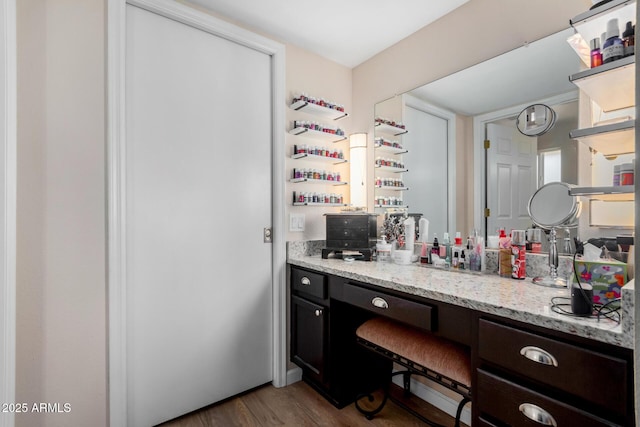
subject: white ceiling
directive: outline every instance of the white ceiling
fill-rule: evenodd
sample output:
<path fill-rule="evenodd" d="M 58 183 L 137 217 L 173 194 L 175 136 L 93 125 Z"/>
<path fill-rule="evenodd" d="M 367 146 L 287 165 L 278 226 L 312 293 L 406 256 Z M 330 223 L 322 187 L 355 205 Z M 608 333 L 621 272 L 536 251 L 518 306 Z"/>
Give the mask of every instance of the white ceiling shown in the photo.
<path fill-rule="evenodd" d="M 566 40 L 575 32 L 571 29 L 567 29 L 456 73 L 411 91 L 414 96 L 466 116 L 472 116 L 534 101 L 559 94 L 576 91 L 576 87 L 569 80 L 569 75 L 580 71 L 580 60 Z"/>
<path fill-rule="evenodd" d="M 352 68 L 462 5 L 470 0 L 323 0 L 319 1 L 305 0 L 190 0 L 191 2 L 257 30 L 261 31 L 287 43 L 293 44 L 348 67 Z"/>

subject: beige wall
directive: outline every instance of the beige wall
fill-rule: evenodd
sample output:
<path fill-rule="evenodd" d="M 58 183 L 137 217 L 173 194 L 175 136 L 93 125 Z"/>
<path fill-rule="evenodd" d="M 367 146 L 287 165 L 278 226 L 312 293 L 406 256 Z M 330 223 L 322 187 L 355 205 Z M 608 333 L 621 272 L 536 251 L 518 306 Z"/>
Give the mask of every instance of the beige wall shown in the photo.
<path fill-rule="evenodd" d="M 298 111 L 287 108 L 287 130 L 292 128 L 294 120 L 305 120 L 319 122 L 333 127 L 337 126 L 346 131 L 346 134 L 353 133 L 351 124 L 352 106 L 352 70 L 292 45 L 286 45 L 286 104 L 290 104 L 293 96 L 305 93 L 310 96 L 321 97 L 346 106 L 345 110 L 350 116 L 334 122 Z M 329 212 L 339 212 L 340 208 L 331 208 L 307 206 L 292 206 L 292 191 L 308 191 L 330 193 L 342 193 L 345 197 L 345 201 L 349 202 L 349 187 L 318 184 L 294 184 L 288 182 L 294 167 L 323 169 L 329 171 L 340 171 L 341 180 L 349 182 L 349 164 L 333 165 L 329 163 L 294 160 L 289 158 L 293 152 L 293 144 L 315 145 L 322 147 L 342 149 L 346 158 L 349 156 L 349 141 L 344 141 L 337 143 L 318 141 L 287 133 L 285 142 L 286 164 L 286 208 L 287 240 L 325 240 L 325 223 L 323 214 Z M 288 232 L 289 216 L 291 212 L 305 215 L 305 232 Z"/>
<path fill-rule="evenodd" d="M 106 425 L 107 390 L 106 377 L 105 174 L 105 95 L 105 5 L 103 0 L 22 0 L 17 2 L 18 20 L 18 226 L 17 309 L 17 401 L 24 402 L 70 403 L 72 412 L 59 414 L 29 414 L 16 416 L 16 426 L 35 426 Z"/>

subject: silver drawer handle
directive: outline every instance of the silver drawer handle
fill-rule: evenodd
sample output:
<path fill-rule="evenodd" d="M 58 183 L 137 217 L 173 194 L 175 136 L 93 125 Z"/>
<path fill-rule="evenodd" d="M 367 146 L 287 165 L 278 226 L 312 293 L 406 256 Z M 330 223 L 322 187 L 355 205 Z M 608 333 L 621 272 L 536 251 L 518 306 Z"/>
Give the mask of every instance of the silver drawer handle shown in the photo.
<path fill-rule="evenodd" d="M 524 403 L 519 406 L 520 412 L 526 417 L 533 421 L 546 426 L 550 426 L 557 427 L 557 423 L 553 416 L 545 410 L 541 408 L 536 405 L 529 403 Z"/>
<path fill-rule="evenodd" d="M 304 275 L 301 279 L 301 284 L 307 286 L 311 284 L 311 282 L 309 278 L 305 276 Z"/>
<path fill-rule="evenodd" d="M 371 302 L 374 306 L 378 308 L 387 309 L 389 306 L 387 302 L 387 301 L 380 297 L 374 297 Z"/>
<path fill-rule="evenodd" d="M 318 317 L 322 315 L 323 313 L 323 311 L 319 309 L 316 309 L 315 312 L 315 316 Z"/>
<path fill-rule="evenodd" d="M 558 363 L 555 357 L 548 352 L 540 348 L 533 346 L 525 346 L 520 350 L 520 354 L 530 360 L 540 364 L 558 367 Z"/>

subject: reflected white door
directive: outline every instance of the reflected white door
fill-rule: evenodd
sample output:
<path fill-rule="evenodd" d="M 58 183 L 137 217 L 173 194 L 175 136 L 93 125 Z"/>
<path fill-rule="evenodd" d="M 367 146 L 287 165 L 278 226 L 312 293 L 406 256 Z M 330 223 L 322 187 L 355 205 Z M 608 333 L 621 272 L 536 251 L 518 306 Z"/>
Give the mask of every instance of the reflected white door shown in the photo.
<path fill-rule="evenodd" d="M 403 156 L 403 160 L 409 171 L 403 175 L 403 182 L 410 188 L 403 197 L 405 204 L 409 206 L 409 213 L 420 213 L 429 220 L 429 241 L 433 239 L 434 232 L 441 240 L 445 232 L 455 233 L 456 230 L 449 230 L 450 225 L 448 219 L 449 200 L 448 188 L 448 124 L 447 120 L 419 109 L 406 106 L 403 118 L 409 132 L 402 137 L 402 143 L 409 152 Z"/>
<path fill-rule="evenodd" d="M 128 426 L 155 425 L 272 380 L 272 314 L 271 245 L 263 242 L 263 228 L 271 225 L 271 62 L 267 55 L 181 23 L 132 6 L 127 6 L 126 85 L 126 174 L 127 332 Z"/>
<path fill-rule="evenodd" d="M 490 215 L 487 219 L 487 234 L 494 234 L 497 229 L 504 228 L 508 234 L 513 229 L 528 229 L 532 223 L 527 210 L 529 199 L 535 191 L 537 178 L 536 168 L 537 162 L 537 139 L 521 135 L 514 126 L 505 126 L 491 123 L 487 125 L 487 138 L 490 142 L 490 147 L 487 151 L 487 206 L 490 210 Z"/>

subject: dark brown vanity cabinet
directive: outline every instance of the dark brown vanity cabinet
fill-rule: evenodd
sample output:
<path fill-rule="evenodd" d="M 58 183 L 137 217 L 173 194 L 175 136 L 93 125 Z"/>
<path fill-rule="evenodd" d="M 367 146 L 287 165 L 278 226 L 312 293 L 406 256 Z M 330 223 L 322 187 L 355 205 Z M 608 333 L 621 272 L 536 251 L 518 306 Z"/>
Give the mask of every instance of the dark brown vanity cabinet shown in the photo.
<path fill-rule="evenodd" d="M 328 345 L 328 331 L 329 311 L 327 291 L 327 277 L 321 274 L 296 268 L 291 268 L 291 360 L 303 369 L 304 374 L 321 384 L 327 383 L 326 371 L 326 365 Z"/>
<path fill-rule="evenodd" d="M 480 318 L 478 322 L 478 363 L 476 400 L 481 417 L 492 421 L 497 425 L 534 425 L 538 423 L 545 425 L 592 426 L 633 425 L 633 409 L 631 391 L 633 367 L 629 351 L 591 342 L 581 342 L 566 335 L 548 335 L 492 319 Z"/>

